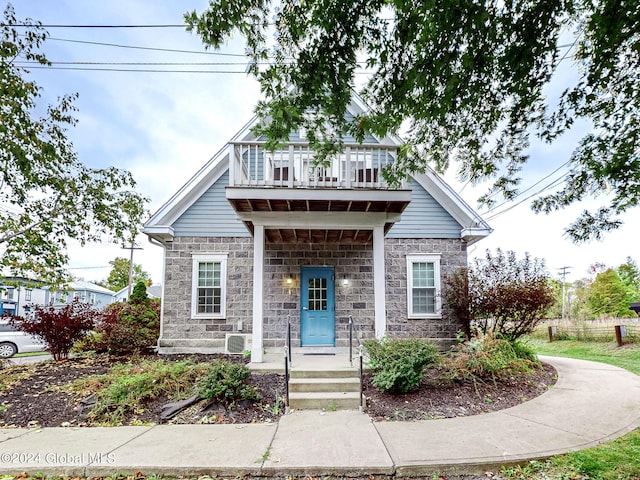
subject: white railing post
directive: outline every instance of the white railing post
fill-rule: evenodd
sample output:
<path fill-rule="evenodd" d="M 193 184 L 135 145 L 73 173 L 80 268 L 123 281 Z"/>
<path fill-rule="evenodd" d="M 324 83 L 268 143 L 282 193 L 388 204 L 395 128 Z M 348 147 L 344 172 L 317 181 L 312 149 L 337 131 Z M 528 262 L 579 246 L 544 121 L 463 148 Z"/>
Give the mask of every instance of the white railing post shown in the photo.
<path fill-rule="evenodd" d="M 235 149 L 235 145 L 231 143 L 228 146 L 229 168 L 229 186 L 236 186 L 236 166 Z"/>
<path fill-rule="evenodd" d="M 294 178 L 295 174 L 294 167 L 294 148 L 293 144 L 289 144 L 289 156 L 287 164 L 288 172 L 287 186 L 290 188 L 293 188 Z"/>
<path fill-rule="evenodd" d="M 345 184 L 345 188 L 351 188 L 351 176 L 352 172 L 351 157 L 351 147 L 347 146 L 345 149 L 345 179 L 344 177 Z"/>

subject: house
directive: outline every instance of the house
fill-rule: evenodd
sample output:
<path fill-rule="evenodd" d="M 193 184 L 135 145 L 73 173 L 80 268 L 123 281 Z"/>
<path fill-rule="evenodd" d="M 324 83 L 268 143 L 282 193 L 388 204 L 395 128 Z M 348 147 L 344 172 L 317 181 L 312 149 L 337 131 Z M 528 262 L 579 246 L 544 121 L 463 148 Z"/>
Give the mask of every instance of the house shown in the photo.
<path fill-rule="evenodd" d="M 11 315 L 24 316 L 31 312 L 33 305 L 47 305 L 60 306 L 72 302 L 75 297 L 81 301 L 92 304 L 97 310 L 115 301 L 114 292 L 99 285 L 82 280 L 73 281 L 68 284 L 66 291 L 58 290 L 53 290 L 47 285 L 40 281 L 26 278 L 6 276 L 0 278 L 0 315 Z"/>
<path fill-rule="evenodd" d="M 145 223 L 144 230 L 152 242 L 164 246 L 164 286 L 159 349 L 160 353 L 221 351 L 229 334 L 251 334 L 251 361 L 262 362 L 264 350 L 284 347 L 289 324 L 293 348 L 345 347 L 348 341 L 350 316 L 361 338 L 418 336 L 432 338 L 446 344 L 453 342 L 459 327 L 441 300 L 441 277 L 467 264 L 467 247 L 491 233 L 490 227 L 432 170 L 415 175 L 398 188 L 389 188 L 381 174 L 384 166 L 395 161 L 399 139 L 367 137 L 361 145 L 345 137 L 345 150 L 327 166 L 316 166 L 303 132 L 292 132 L 286 145 L 273 153 L 265 150 L 263 140 L 251 132 L 256 119 L 248 123 Z M 349 115 L 357 115 L 367 110 L 363 102 L 355 95 L 349 108 Z"/>
<path fill-rule="evenodd" d="M 159 284 L 154 284 L 146 288 L 147 297 L 151 299 L 160 299 L 162 294 L 162 286 Z M 129 297 L 129 286 L 127 286 L 118 291 L 113 294 L 114 299 L 112 300 L 115 302 L 124 302 L 128 301 Z M 133 286 L 132 289 L 133 292 Z"/>
<path fill-rule="evenodd" d="M 51 291 L 49 301 L 53 306 L 60 306 L 70 303 L 77 297 L 81 302 L 91 304 L 95 309 L 100 309 L 114 302 L 114 292 L 106 288 L 88 281 L 80 280 L 74 280 L 67 285 L 67 291 Z"/>
<path fill-rule="evenodd" d="M 47 288 L 43 286 L 42 282 L 22 277 L 14 277 L 9 276 L 0 278 L 0 316 L 4 315 L 25 316 L 31 311 L 31 305 L 36 304 L 43 305 L 47 303 L 49 296 L 49 292 Z"/>

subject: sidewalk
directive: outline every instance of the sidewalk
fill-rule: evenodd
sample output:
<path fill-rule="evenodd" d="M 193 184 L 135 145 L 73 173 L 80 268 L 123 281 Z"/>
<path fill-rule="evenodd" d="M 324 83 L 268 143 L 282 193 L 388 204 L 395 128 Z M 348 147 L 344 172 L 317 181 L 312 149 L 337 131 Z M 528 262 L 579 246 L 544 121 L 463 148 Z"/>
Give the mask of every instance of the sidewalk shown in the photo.
<path fill-rule="evenodd" d="M 354 411 L 298 411 L 284 417 L 276 424 L 230 425 L 163 425 L 144 427 L 9 429 L 0 430 L 0 473 L 41 472 L 48 475 L 100 476 L 136 472 L 177 475 L 193 475 L 204 474 L 231 477 L 247 475 L 335 475 L 354 476 L 369 475 L 426 476 L 435 473 L 454 475 L 483 473 L 488 470 L 497 471 L 501 466 L 585 448 L 611 440 L 640 427 L 640 377 L 618 368 L 598 363 L 553 357 L 542 357 L 559 371 L 558 383 L 548 392 L 528 402 L 506 410 L 478 416 L 415 422 L 372 422 L 368 416 Z"/>

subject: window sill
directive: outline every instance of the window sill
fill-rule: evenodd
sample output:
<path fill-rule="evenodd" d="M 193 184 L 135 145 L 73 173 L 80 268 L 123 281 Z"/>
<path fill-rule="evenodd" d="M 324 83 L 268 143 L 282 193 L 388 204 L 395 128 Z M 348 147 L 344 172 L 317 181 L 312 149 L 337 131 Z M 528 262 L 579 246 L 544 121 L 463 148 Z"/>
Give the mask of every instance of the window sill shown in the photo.
<path fill-rule="evenodd" d="M 412 315 L 408 315 L 408 319 L 410 320 L 414 320 L 429 319 L 429 320 L 434 319 L 442 319 L 442 314 L 423 314 L 419 315 L 413 314 Z"/>

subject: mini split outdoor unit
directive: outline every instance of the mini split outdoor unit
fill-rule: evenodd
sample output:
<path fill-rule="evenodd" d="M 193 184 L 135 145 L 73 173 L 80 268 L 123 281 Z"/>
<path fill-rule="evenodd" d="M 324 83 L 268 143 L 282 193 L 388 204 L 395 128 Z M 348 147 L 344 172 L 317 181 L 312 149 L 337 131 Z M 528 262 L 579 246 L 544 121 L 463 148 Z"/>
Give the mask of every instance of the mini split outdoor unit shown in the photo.
<path fill-rule="evenodd" d="M 252 342 L 251 334 L 227 333 L 225 340 L 225 353 L 230 354 L 243 354 L 246 350 L 251 350 Z"/>

